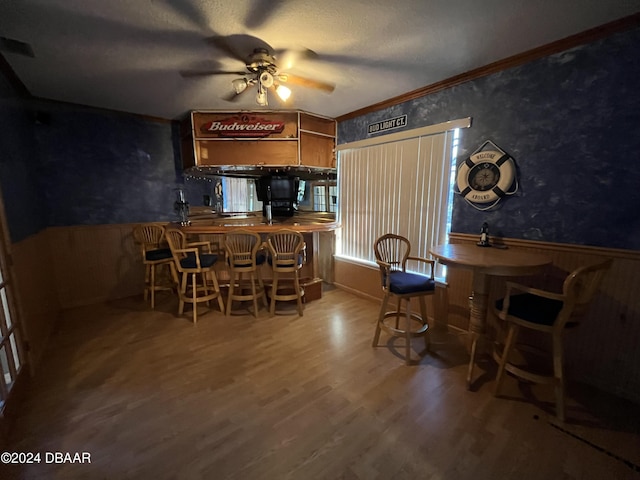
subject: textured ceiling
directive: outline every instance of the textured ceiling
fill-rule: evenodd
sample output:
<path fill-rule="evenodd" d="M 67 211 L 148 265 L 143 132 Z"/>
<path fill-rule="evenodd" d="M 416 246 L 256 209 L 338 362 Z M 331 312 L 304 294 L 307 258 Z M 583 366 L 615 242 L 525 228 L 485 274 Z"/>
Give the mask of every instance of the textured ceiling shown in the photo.
<path fill-rule="evenodd" d="M 244 93 L 234 102 L 223 99 L 232 92 L 231 81 L 238 76 L 225 75 L 184 78 L 179 72 L 187 70 L 245 70 L 242 62 L 231 57 L 211 39 L 223 37 L 233 49 L 248 55 L 256 44 L 265 42 L 275 49 L 312 49 L 318 58 L 297 60 L 290 73 L 335 84 L 333 93 L 292 85 L 293 95 L 285 106 L 269 95 L 270 109 L 293 108 L 336 117 L 640 11 L 640 0 L 610 1 L 580 0 L 375 0 L 293 0 L 289 1 L 245 0 L 221 1 L 185 0 L 4 0 L 0 2 L 0 36 L 30 44 L 36 57 L 28 57 L 0 47 L 0 51 L 32 96 L 172 119 L 194 109 L 258 109 L 253 92 Z"/>

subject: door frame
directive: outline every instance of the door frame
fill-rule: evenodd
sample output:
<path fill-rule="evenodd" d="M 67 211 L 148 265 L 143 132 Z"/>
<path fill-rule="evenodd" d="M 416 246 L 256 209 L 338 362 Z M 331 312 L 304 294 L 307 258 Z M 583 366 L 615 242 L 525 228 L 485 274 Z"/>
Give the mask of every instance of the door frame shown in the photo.
<path fill-rule="evenodd" d="M 4 312 L 4 304 L 0 303 L 3 309 L 0 313 L 0 346 L 5 346 L 10 374 L 13 380 L 8 386 L 5 380 L 3 370 L 0 374 L 0 402 L 2 402 L 0 409 L 0 448 L 6 445 L 11 424 L 24 397 L 30 376 L 30 369 L 33 364 L 30 357 L 26 331 L 22 321 L 24 317 L 19 296 L 11 247 L 12 243 L 7 222 L 2 192 L 0 189 L 0 268 L 2 272 L 2 282 L 0 282 L 0 290 L 4 289 L 6 293 L 7 306 L 11 320 L 11 328 L 7 328 Z M 16 367 L 11 343 L 9 338 L 12 333 L 14 337 L 20 366 Z"/>

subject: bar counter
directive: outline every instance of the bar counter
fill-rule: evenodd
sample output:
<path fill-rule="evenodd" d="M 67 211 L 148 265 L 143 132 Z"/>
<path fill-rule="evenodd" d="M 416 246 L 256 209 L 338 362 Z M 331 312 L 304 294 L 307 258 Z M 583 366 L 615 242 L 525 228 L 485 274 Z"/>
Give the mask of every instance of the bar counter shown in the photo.
<path fill-rule="evenodd" d="M 285 228 L 294 230 L 304 233 L 322 232 L 335 230 L 339 226 L 334 217 L 321 213 L 301 213 L 288 218 L 275 217 L 270 225 L 264 217 L 258 215 L 254 216 L 221 216 L 215 215 L 205 216 L 201 215 L 190 217 L 190 225 L 178 227 L 187 234 L 223 234 L 232 229 L 240 228 L 261 233 L 268 233 Z"/>
<path fill-rule="evenodd" d="M 298 212 L 291 218 L 275 217 L 270 225 L 262 215 L 222 215 L 198 212 L 189 216 L 190 225 L 181 226 L 177 223 L 171 224 L 191 236 L 204 236 L 210 239 L 215 238 L 221 239 L 221 235 L 234 229 L 244 229 L 264 235 L 284 228 L 295 230 L 303 234 L 307 243 L 307 254 L 309 258 L 311 270 L 309 273 L 313 279 L 323 279 L 331 284 L 333 277 L 333 244 L 334 240 L 333 231 L 340 226 L 335 218 L 335 214 L 320 212 Z"/>

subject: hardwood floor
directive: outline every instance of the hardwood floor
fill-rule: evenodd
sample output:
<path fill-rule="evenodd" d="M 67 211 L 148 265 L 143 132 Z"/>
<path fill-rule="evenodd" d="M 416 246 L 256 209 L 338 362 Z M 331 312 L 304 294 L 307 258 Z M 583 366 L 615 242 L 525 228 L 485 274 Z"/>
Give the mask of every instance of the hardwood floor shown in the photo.
<path fill-rule="evenodd" d="M 177 300 L 159 294 L 156 310 L 151 312 L 140 297 L 68 311 L 52 340 L 43 364 L 32 381 L 23 409 L 12 430 L 9 451 L 42 453 L 40 465 L 0 465 L 0 478 L 49 479 L 368 479 L 640 479 L 640 423 L 637 407 L 588 390 L 572 389 L 568 403 L 566 424 L 558 424 L 553 417 L 553 392 L 519 386 L 512 376 L 505 380 L 503 398 L 492 397 L 495 369 L 491 360 L 475 371 L 481 376 L 471 392 L 465 388 L 467 354 L 460 335 L 434 331 L 431 350 L 418 365 L 407 367 L 394 349 L 370 347 L 379 305 L 337 289 L 306 305 L 303 317 L 282 314 L 270 318 L 264 309 L 257 320 L 250 313 L 226 317 L 218 312 L 201 310 L 197 326 L 190 323 L 190 313 L 177 317 Z M 45 452 L 90 453 L 91 464 L 45 463 Z M 403 352 L 402 339 L 396 339 L 397 352 Z M 414 348 L 421 349 L 424 341 L 415 338 Z"/>

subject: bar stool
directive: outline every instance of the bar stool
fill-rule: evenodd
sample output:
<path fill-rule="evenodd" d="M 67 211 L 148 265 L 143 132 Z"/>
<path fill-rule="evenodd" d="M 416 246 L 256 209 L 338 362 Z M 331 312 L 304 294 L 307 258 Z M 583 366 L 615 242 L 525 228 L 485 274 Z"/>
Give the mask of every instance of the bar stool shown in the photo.
<path fill-rule="evenodd" d="M 167 229 L 165 235 L 173 256 L 174 264 L 177 271 L 181 273 L 181 278 L 179 292 L 179 315 L 183 315 L 185 302 L 193 304 L 193 323 L 197 323 L 197 304 L 206 302 L 209 306 L 209 301 L 217 298 L 221 313 L 225 311 L 224 305 L 214 268 L 218 255 L 212 253 L 210 243 L 205 241 L 187 243 L 185 234 L 181 230 L 175 229 Z M 212 281 L 210 286 L 207 280 L 207 276 Z"/>
<path fill-rule="evenodd" d="M 502 353 L 493 352 L 498 364 L 494 396 L 498 396 L 506 371 L 520 379 L 536 383 L 551 383 L 554 387 L 556 406 L 556 415 L 560 421 L 565 421 L 565 386 L 563 360 L 563 337 L 568 328 L 577 326 L 580 320 L 587 312 L 606 273 L 612 265 L 612 259 L 607 259 L 597 263 L 580 267 L 573 271 L 565 278 L 561 292 L 543 290 L 512 282 L 506 282 L 506 296 L 496 302 L 495 311 L 497 316 L 508 324 L 508 333 Z M 535 348 L 517 343 L 518 335 L 522 329 L 534 330 L 550 336 L 552 342 L 551 361 L 552 367 L 547 374 L 535 371 L 529 366 L 511 358 L 513 352 L 519 349 L 532 351 L 536 353 L 544 353 Z"/>
<path fill-rule="evenodd" d="M 155 309 L 155 292 L 163 290 L 172 290 L 173 286 L 166 284 L 158 284 L 157 275 L 160 269 L 164 267 L 177 284 L 177 276 L 173 264 L 173 257 L 170 249 L 163 246 L 164 241 L 165 229 L 163 226 L 154 224 L 141 225 L 134 226 L 133 233 L 134 241 L 140 245 L 143 264 L 145 268 L 144 287 L 144 300 L 150 299 L 151 308 Z"/>
<path fill-rule="evenodd" d="M 435 261 L 423 258 L 410 256 L 411 245 L 408 239 L 399 235 L 389 233 L 378 238 L 374 244 L 374 251 L 377 263 L 380 269 L 382 287 L 384 294 L 377 323 L 372 346 L 378 346 L 381 329 L 392 336 L 405 338 L 405 365 L 411 365 L 411 339 L 415 337 L 424 337 L 425 349 L 429 349 L 429 329 L 425 297 L 435 293 L 434 267 Z M 422 263 L 429 266 L 430 276 L 407 272 L 406 265 L 409 260 Z M 411 313 L 410 302 L 413 297 L 419 298 L 420 315 Z M 396 309 L 388 312 L 386 310 L 389 301 L 392 296 L 396 297 L 398 301 Z M 403 299 L 406 303 L 405 310 L 405 325 L 400 325 L 401 307 Z M 395 325 L 391 325 L 386 319 L 395 317 Z"/>
<path fill-rule="evenodd" d="M 224 234 L 224 243 L 226 255 L 226 262 L 229 267 L 230 273 L 229 289 L 226 307 L 226 316 L 230 315 L 233 301 L 242 301 L 253 300 L 254 316 L 258 317 L 258 298 L 261 297 L 265 306 L 268 307 L 264 285 L 260 272 L 260 266 L 264 263 L 266 258 L 264 254 L 259 252 L 262 246 L 261 236 L 255 232 L 239 229 Z M 248 280 L 242 280 L 243 273 L 250 275 Z M 252 293 L 244 293 L 242 291 L 250 289 Z"/>
<path fill-rule="evenodd" d="M 299 272 L 306 260 L 306 244 L 301 233 L 293 230 L 283 229 L 268 234 L 266 240 L 269 255 L 268 261 L 272 268 L 273 277 L 271 291 L 270 316 L 275 314 L 276 301 L 286 301 L 297 300 L 297 314 L 303 316 L 302 298 L 305 290 L 300 286 Z M 293 273 L 293 277 L 283 279 L 279 278 L 281 273 Z M 295 293 L 290 293 L 292 289 Z"/>

